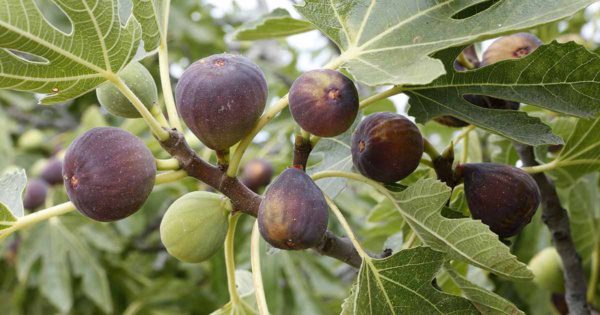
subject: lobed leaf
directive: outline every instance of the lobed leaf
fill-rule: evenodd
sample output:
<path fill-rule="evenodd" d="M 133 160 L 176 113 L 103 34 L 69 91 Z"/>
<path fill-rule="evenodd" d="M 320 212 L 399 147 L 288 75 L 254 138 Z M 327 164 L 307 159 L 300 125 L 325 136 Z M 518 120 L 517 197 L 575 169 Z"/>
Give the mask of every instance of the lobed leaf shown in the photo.
<path fill-rule="evenodd" d="M 257 20 L 246 23 L 239 27 L 233 34 L 233 39 L 240 41 L 248 41 L 270 39 L 289 36 L 315 30 L 314 26 L 309 21 L 299 20 L 291 17 L 288 11 L 282 8 L 278 8 Z"/>

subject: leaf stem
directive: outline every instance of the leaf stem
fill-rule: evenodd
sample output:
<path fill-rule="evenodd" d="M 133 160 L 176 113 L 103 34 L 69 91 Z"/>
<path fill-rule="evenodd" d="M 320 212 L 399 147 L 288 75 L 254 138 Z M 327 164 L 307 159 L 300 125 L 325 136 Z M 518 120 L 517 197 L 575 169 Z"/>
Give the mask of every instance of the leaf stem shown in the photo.
<path fill-rule="evenodd" d="M 592 258 L 592 262 L 591 273 L 587 294 L 587 299 L 588 303 L 596 305 L 594 304 L 596 295 L 599 276 L 600 270 L 600 244 L 596 244 L 593 254 Z"/>
<path fill-rule="evenodd" d="M 474 125 L 470 125 L 466 127 L 465 127 L 457 137 L 452 141 L 454 145 L 456 145 L 462 141 L 470 132 L 476 129 L 476 126 Z"/>
<path fill-rule="evenodd" d="M 178 170 L 181 168 L 180 164 L 178 160 L 174 158 L 169 158 L 171 159 L 156 159 L 156 161 L 157 169 L 162 170 Z"/>
<path fill-rule="evenodd" d="M 234 305 L 240 304 L 241 299 L 240 298 L 236 286 L 235 268 L 234 249 L 234 244 L 235 232 L 238 220 L 241 214 L 240 213 L 236 213 L 229 216 L 229 223 L 228 230 L 226 236 L 224 249 L 226 268 L 228 285 L 228 289 L 231 303 Z"/>
<path fill-rule="evenodd" d="M 260 258 L 260 237 L 258 225 L 258 221 L 256 220 L 252 230 L 251 239 L 251 264 L 253 280 L 255 294 L 257 302 L 258 310 L 260 315 L 266 315 L 270 314 L 268 308 L 265 295 L 262 277 Z"/>
<path fill-rule="evenodd" d="M 155 185 L 158 185 L 177 181 L 184 178 L 188 176 L 188 173 L 184 170 L 176 170 L 178 171 L 173 171 L 161 173 L 157 175 L 155 181 Z"/>
<path fill-rule="evenodd" d="M 116 88 L 120 90 L 123 95 L 127 97 L 132 104 L 138 111 L 146 122 L 150 128 L 152 132 L 158 139 L 158 140 L 163 141 L 169 138 L 169 134 L 167 130 L 163 129 L 159 122 L 155 119 L 151 112 L 148 110 L 137 96 L 124 82 L 121 78 L 116 75 L 112 75 L 107 77 L 108 80 L 115 85 Z"/>
<path fill-rule="evenodd" d="M 166 0 L 163 2 L 162 13 L 163 15 L 161 37 L 158 49 L 159 64 L 160 78 L 164 101 L 171 127 L 175 128 L 178 130 L 183 131 L 181 122 L 178 115 L 173 94 L 170 78 L 169 65 L 168 48 L 167 39 L 170 5 L 170 0 Z"/>
<path fill-rule="evenodd" d="M 402 86 L 393 86 L 393 87 L 380 93 L 371 96 L 365 99 L 360 102 L 359 108 L 362 109 L 383 99 L 385 99 L 398 94 L 402 92 L 403 90 Z"/>
<path fill-rule="evenodd" d="M 370 260 L 370 256 L 364 250 L 354 234 L 348 222 L 345 218 L 343 214 L 336 205 L 328 196 L 324 194 L 327 202 L 332 211 L 345 231 L 348 237 L 354 246 L 361 258 L 365 260 Z"/>
<path fill-rule="evenodd" d="M 440 154 L 430 142 L 425 138 L 423 138 L 424 146 L 424 152 L 428 155 L 429 155 L 432 161 L 433 161 L 439 158 L 440 156 Z"/>
<path fill-rule="evenodd" d="M 54 217 L 70 212 L 76 209 L 75 205 L 71 202 L 67 202 L 52 207 L 35 212 L 19 218 L 8 228 L 0 231 L 0 240 L 15 232 L 29 226 L 48 219 Z"/>

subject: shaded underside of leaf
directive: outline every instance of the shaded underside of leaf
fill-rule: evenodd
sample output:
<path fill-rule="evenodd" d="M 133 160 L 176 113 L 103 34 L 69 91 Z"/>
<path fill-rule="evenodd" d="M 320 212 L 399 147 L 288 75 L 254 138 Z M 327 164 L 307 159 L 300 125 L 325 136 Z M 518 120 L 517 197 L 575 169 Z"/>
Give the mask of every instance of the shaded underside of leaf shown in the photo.
<path fill-rule="evenodd" d="M 246 40 L 250 41 L 255 40 L 269 39 L 288 36 L 302 33 L 314 30 L 314 26 L 309 22 L 292 18 L 289 13 L 284 9 L 279 8 L 257 20 L 244 24 L 235 31 L 233 38 L 241 41 Z"/>

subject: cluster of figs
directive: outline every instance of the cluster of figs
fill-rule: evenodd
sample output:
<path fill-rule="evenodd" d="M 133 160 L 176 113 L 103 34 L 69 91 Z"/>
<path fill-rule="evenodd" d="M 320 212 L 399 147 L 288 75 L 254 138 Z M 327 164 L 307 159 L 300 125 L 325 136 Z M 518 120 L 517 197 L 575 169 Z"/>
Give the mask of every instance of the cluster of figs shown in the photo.
<path fill-rule="evenodd" d="M 143 206 L 154 186 L 157 168 L 154 156 L 140 139 L 127 131 L 111 127 L 90 129 L 71 144 L 64 157 L 62 176 L 68 196 L 82 214 L 98 221 L 113 221 L 128 217 Z M 179 80 L 176 90 L 176 108 L 190 131 L 208 147 L 218 152 L 225 153 L 251 131 L 264 110 L 268 95 L 267 82 L 261 69 L 246 58 L 230 54 L 218 54 L 197 61 L 187 68 Z M 324 238 L 328 223 L 329 210 L 326 197 L 300 165 L 285 169 L 267 188 L 258 211 L 258 222 L 261 235 L 271 246 L 282 249 L 299 250 L 317 246 Z M 537 185 L 529 175 L 516 167 L 487 163 L 458 165 L 456 169 L 464 181 L 467 201 L 473 217 L 481 220 L 502 238 L 517 234 L 530 220 L 541 201 Z M 396 113 L 380 112 L 368 116 L 361 120 L 353 134 L 351 142 L 352 161 L 357 171 L 366 177 L 382 183 L 395 183 L 407 177 L 417 169 L 424 151 L 424 140 L 417 126 L 407 118 Z M 176 200 L 165 213 L 160 228 L 161 240 L 170 254 L 185 262 L 200 262 L 212 256 L 221 246 L 225 238 L 232 206 L 227 198 L 213 192 L 191 192 Z M 359 96 L 354 83 L 341 72 L 323 69 L 304 72 L 292 85 L 289 94 L 289 106 L 293 119 L 303 130 L 320 137 L 335 137 L 347 131 L 356 119 L 359 109 Z M 534 50 L 533 44 L 540 45 L 529 35 L 518 34 L 499 39 L 485 54 L 485 63 L 489 64 L 503 59 L 518 58 Z M 150 74 L 140 63 L 132 63 L 119 74 L 150 110 L 158 100 L 155 84 Z M 140 117 L 132 105 L 112 85 L 104 84 L 97 89 L 98 101 L 110 113 L 127 118 Z M 263 160 L 254 160 L 246 165 L 241 179 L 252 191 L 259 191 L 271 181 L 274 169 Z M 441 121 L 456 119 L 448 116 Z"/>

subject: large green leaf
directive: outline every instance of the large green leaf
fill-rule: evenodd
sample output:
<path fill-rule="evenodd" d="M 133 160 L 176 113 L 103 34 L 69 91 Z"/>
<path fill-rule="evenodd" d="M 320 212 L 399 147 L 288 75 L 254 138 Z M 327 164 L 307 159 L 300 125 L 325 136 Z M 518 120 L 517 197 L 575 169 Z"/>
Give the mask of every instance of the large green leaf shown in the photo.
<path fill-rule="evenodd" d="M 550 173 L 555 179 L 556 186 L 567 187 L 572 185 L 581 177 L 588 173 L 595 172 L 600 170 L 600 117 L 594 120 L 588 120 L 580 119 L 573 130 L 564 147 L 556 159 L 552 163 L 556 164 L 557 169 Z"/>
<path fill-rule="evenodd" d="M 0 46 L 0 88 L 37 92 L 45 95 L 41 102 L 47 104 L 60 102 L 74 98 L 91 90 L 104 81 L 106 75 L 115 73 L 127 65 L 136 53 L 142 32 L 139 23 L 131 17 L 124 26 L 120 22 L 117 0 L 63 0 L 54 2 L 68 17 L 72 24 L 72 32 L 67 35 L 46 20 L 34 0 L 0 0 Z"/>
<path fill-rule="evenodd" d="M 525 29 L 569 16 L 596 1 L 592 0 L 511 0 L 501 1 L 470 18 L 460 19 L 453 17 L 465 10 L 487 0 L 449 0 L 445 1 L 423 0 L 407 0 L 403 1 L 385 0 L 305 0 L 303 4 L 297 6 L 298 11 L 338 45 L 342 51 L 341 60 L 350 73 L 358 80 L 369 85 L 396 84 L 426 84 L 445 73 L 443 65 L 440 61 L 429 56 L 434 52 L 472 42 L 479 39 L 515 30 Z"/>
<path fill-rule="evenodd" d="M 106 273 L 89 247 L 82 241 L 80 237 L 74 234 L 57 218 L 52 218 L 47 222 L 35 226 L 25 239 L 19 251 L 17 267 L 19 279 L 24 282 L 32 270 L 32 268 L 37 261 L 41 261 L 41 267 L 39 277 L 39 288 L 42 294 L 56 307 L 66 314 L 73 306 L 73 293 L 71 277 L 80 277 L 82 280 L 81 284 L 84 294 L 88 297 L 101 309 L 107 313 L 111 313 L 113 308 L 108 281 Z"/>
<path fill-rule="evenodd" d="M 551 133 L 551 129 L 537 118 L 531 117 L 521 111 L 512 111 L 482 108 L 465 101 L 462 96 L 466 94 L 476 94 L 493 96 L 498 98 L 516 101 L 542 107 L 553 111 L 586 118 L 595 117 L 600 111 L 600 80 L 595 76 L 600 69 L 600 56 L 590 52 L 583 47 L 571 42 L 566 44 L 554 43 L 542 46 L 531 55 L 523 59 L 503 61 L 490 66 L 471 71 L 459 72 L 453 69 L 452 62 L 461 50 L 449 49 L 434 55 L 443 60 L 448 73 L 426 86 L 407 87 L 411 105 L 409 113 L 421 122 L 443 115 L 451 115 L 490 131 L 521 142 L 533 145 L 562 143 L 561 139 Z"/>
<path fill-rule="evenodd" d="M 513 304 L 500 296 L 473 283 L 458 273 L 450 267 L 445 269 L 452 279 L 461 289 L 465 297 L 469 299 L 475 306 L 481 314 L 486 315 L 506 314 L 511 315 L 526 314 L 520 310 Z"/>
<path fill-rule="evenodd" d="M 281 8 L 279 8 L 255 21 L 249 22 L 244 24 L 237 29 L 233 35 L 233 39 L 241 41 L 247 41 L 269 39 L 289 36 L 310 31 L 315 29 L 313 25 L 309 22 L 302 20 L 295 19 L 290 16 L 289 12 Z"/>
<path fill-rule="evenodd" d="M 146 51 L 150 51 L 158 47 L 162 36 L 163 22 L 161 13 L 162 13 L 161 9 L 167 0 L 133 0 L 133 8 L 132 13 L 139 22 L 143 31 L 142 36 L 144 43 L 144 47 Z"/>
<path fill-rule="evenodd" d="M 451 189 L 441 182 L 433 179 L 424 179 L 410 186 L 405 190 L 395 194 L 395 203 L 396 207 L 425 244 L 436 250 L 446 252 L 452 259 L 458 259 L 505 277 L 518 280 L 531 279 L 533 276 L 530 270 L 514 256 L 510 253 L 509 248 L 500 241 L 497 235 L 491 232 L 488 227 L 479 221 L 470 218 L 458 219 L 448 219 L 441 215 L 441 210 L 445 205 L 451 194 Z"/>
<path fill-rule="evenodd" d="M 24 214 L 22 199 L 22 195 L 27 182 L 27 178 L 24 170 L 23 169 L 0 176 L 0 201 L 9 212 L 15 217 L 22 217 Z"/>
<path fill-rule="evenodd" d="M 419 247 L 411 249 L 404 250 L 384 259 L 373 259 L 365 260 L 360 269 L 357 281 L 357 285 L 353 290 L 352 297 L 353 301 L 346 300 L 344 307 L 346 313 L 351 306 L 353 314 L 479 314 L 474 306 L 466 299 L 439 291 L 433 287 L 432 282 L 442 265 L 445 258 L 444 254 L 425 247 Z"/>

